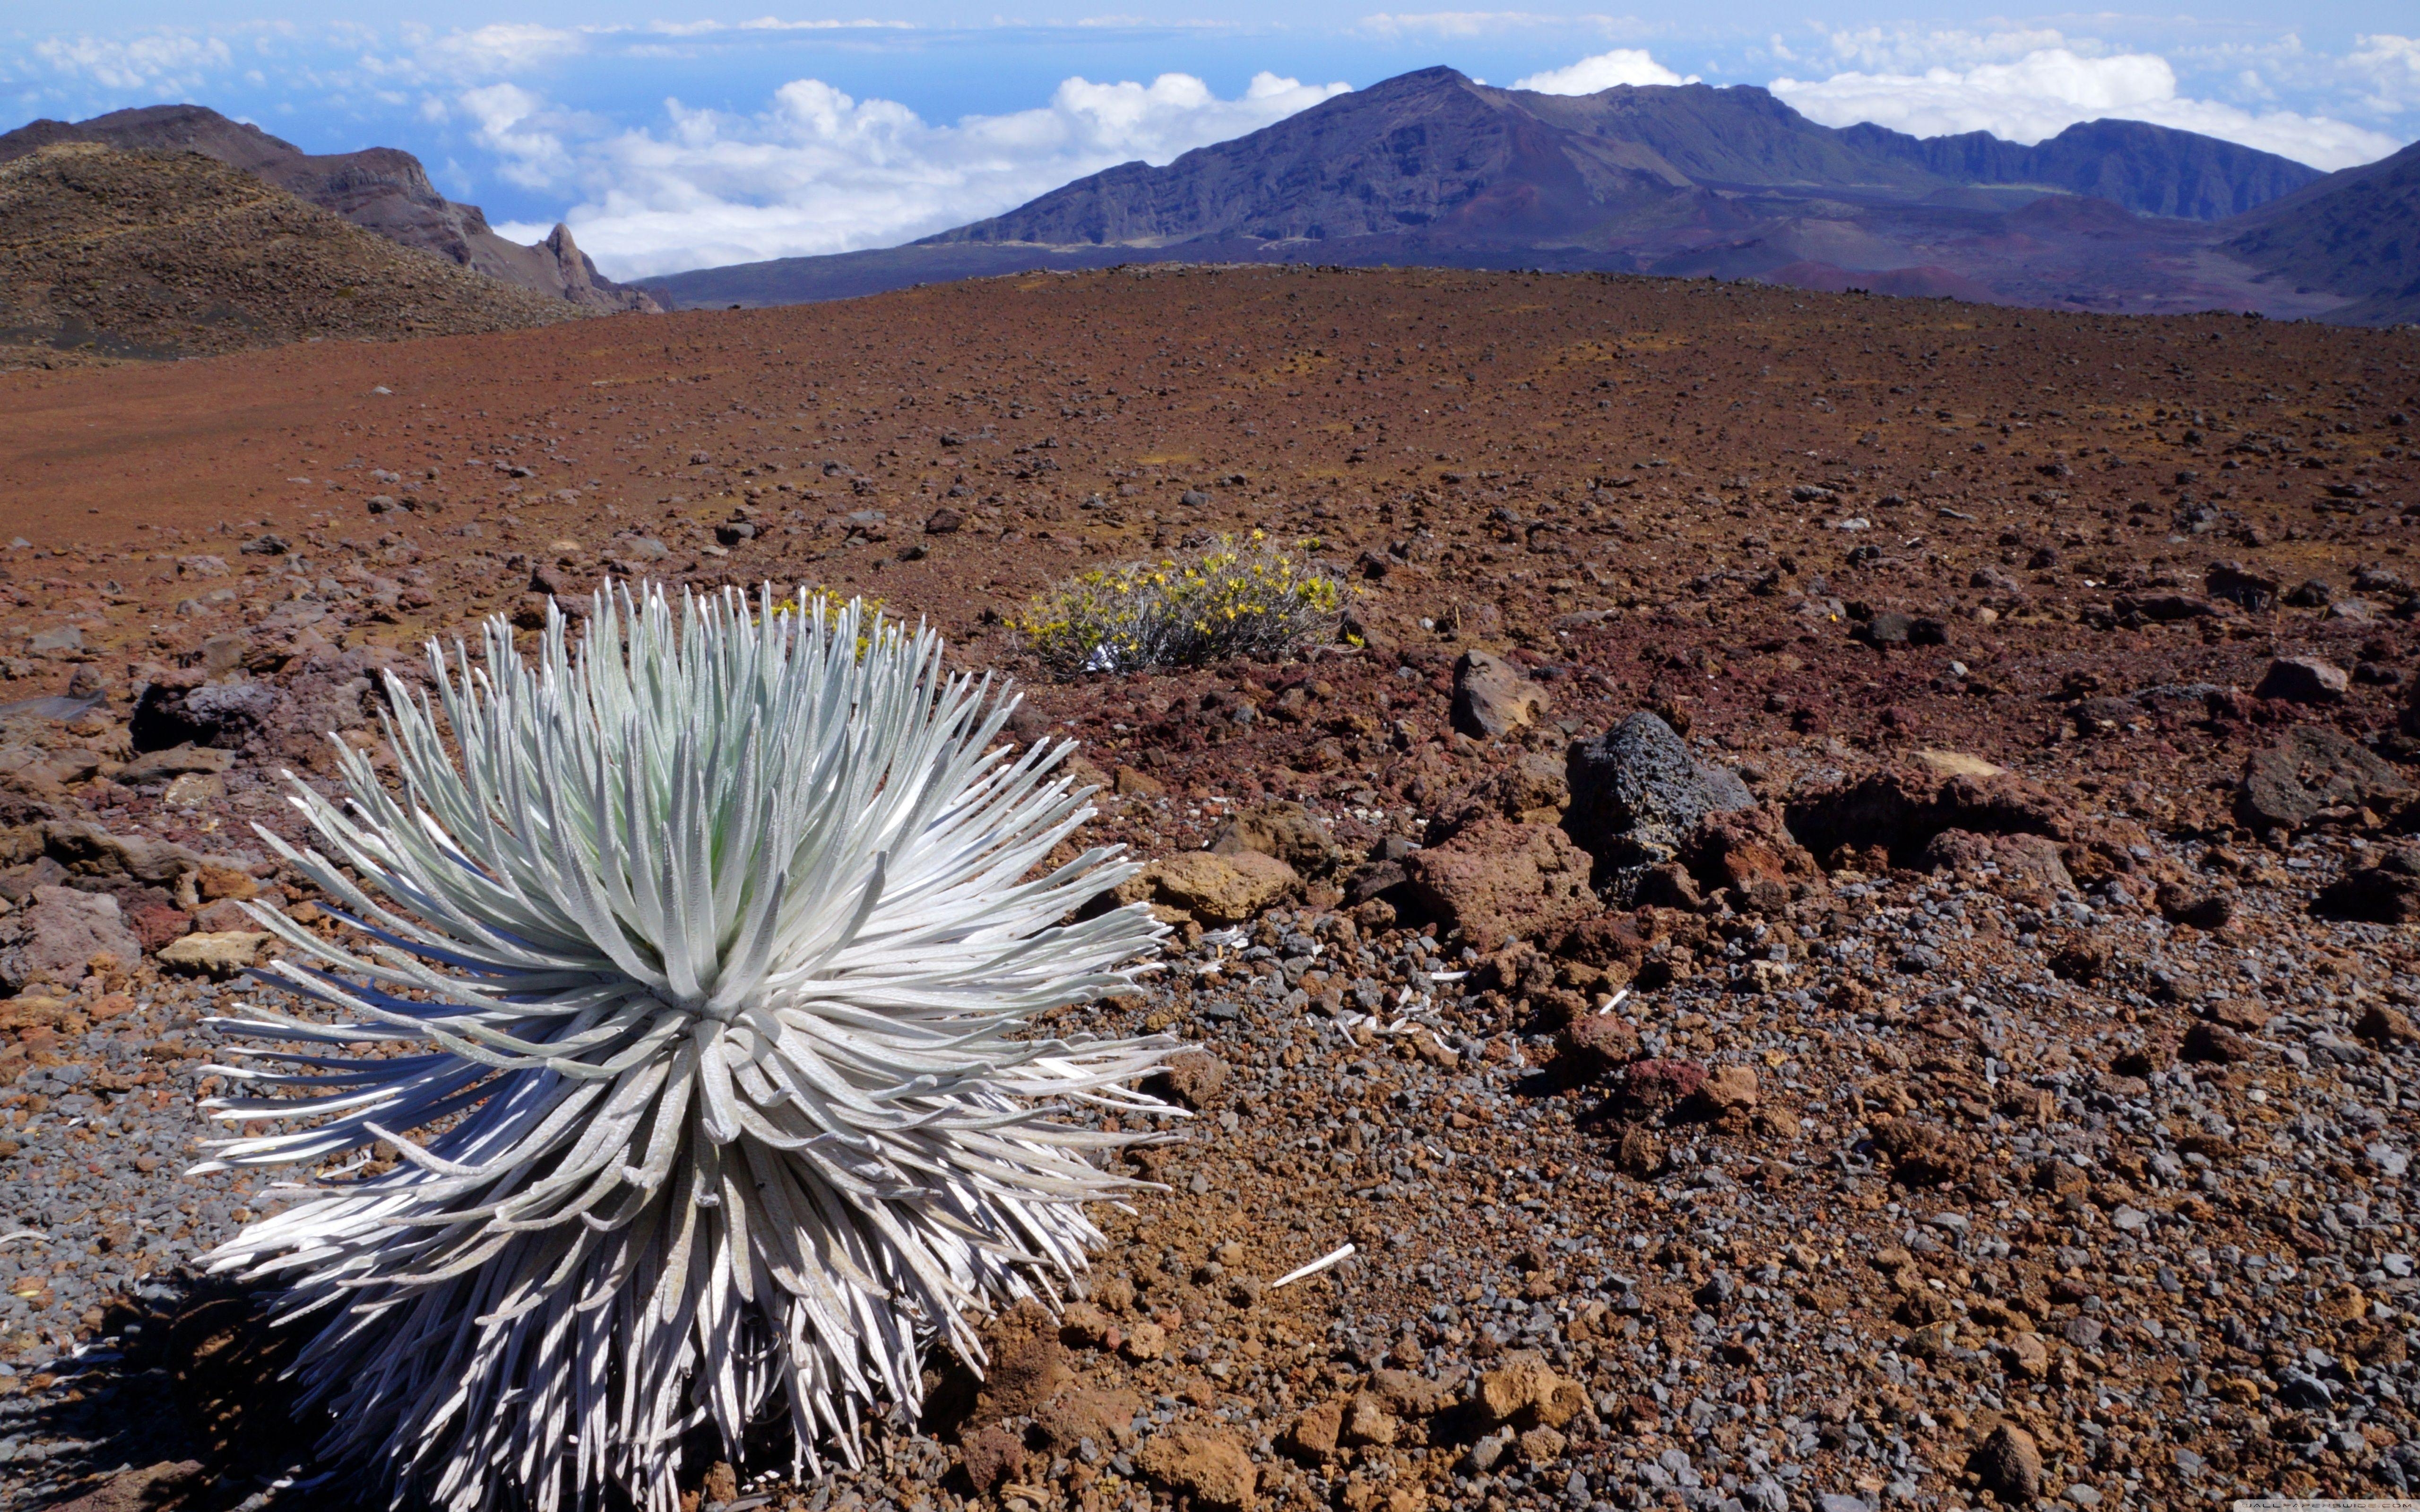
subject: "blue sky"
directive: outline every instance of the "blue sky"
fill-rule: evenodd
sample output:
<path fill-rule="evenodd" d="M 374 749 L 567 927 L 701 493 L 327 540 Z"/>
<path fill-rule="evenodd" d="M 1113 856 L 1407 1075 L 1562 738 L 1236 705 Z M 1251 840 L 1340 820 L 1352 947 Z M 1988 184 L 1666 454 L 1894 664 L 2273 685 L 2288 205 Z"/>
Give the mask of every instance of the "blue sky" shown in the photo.
<path fill-rule="evenodd" d="M 627 276 L 754 258 L 887 245 L 1007 208 L 1070 178 L 1138 157 L 1156 163 L 1409 69 L 1446 63 L 1490 83 L 1576 93 L 1618 83 L 1755 84 L 1834 126 L 1866 118 L 1922 134 L 1980 129 L 2027 142 L 2102 115 L 2146 119 L 2226 137 L 2332 169 L 2374 159 L 2420 135 L 2420 21 L 2406 1 L 2295 8 L 2240 0 L 2182 12 L 1902 13 L 1770 0 L 1613 14 L 1569 4 L 1447 11 L 1314 0 L 1107 0 L 1102 8 L 995 9 L 932 0 L 766 9 L 767 1 L 493 5 L 381 6 L 344 0 L 314 5 L 134 4 L 35 8 L 22 1 L 0 14 L 0 126 L 181 99 L 209 104 L 318 152 L 385 144 L 418 153 L 446 193 L 481 204 L 500 227 L 530 240 L 564 218 L 608 272 Z"/>

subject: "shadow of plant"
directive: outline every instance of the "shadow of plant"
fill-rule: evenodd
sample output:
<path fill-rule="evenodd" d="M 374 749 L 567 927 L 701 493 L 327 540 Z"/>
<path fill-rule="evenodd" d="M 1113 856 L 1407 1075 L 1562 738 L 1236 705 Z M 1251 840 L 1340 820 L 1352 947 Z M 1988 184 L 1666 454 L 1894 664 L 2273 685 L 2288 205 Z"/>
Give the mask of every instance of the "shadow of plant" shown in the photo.
<path fill-rule="evenodd" d="M 283 1379 L 307 1335 L 268 1325 L 265 1297 L 230 1283 L 183 1274 L 151 1280 L 112 1308 L 102 1327 L 102 1343 L 30 1378 L 27 1411 L 14 1427 L 27 1443 L 48 1448 L 38 1473 L 48 1484 L 23 1504 L 75 1512 L 224 1512 L 229 1509 L 307 1504 L 317 1512 L 343 1512 L 354 1504 L 335 1486 L 311 1484 L 310 1452 L 327 1424 L 324 1410 L 297 1411 L 295 1383 Z"/>

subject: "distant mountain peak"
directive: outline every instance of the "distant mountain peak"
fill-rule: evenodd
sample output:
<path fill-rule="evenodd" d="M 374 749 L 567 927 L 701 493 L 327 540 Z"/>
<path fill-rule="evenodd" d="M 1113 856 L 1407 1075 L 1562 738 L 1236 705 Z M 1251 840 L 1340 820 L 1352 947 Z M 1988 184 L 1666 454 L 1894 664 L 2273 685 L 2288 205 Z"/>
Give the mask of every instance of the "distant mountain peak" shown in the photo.
<path fill-rule="evenodd" d="M 180 103 L 124 109 L 77 123 L 42 119 L 0 136 L 0 163 L 62 142 L 85 142 L 135 150 L 196 152 L 255 176 L 401 245 L 434 254 L 452 263 L 589 309 L 653 311 L 659 307 L 646 293 L 606 281 L 570 241 L 567 230 L 535 246 L 517 245 L 493 232 L 479 207 L 453 203 L 437 192 L 417 158 L 397 148 L 373 147 L 351 153 L 312 155 L 252 124 L 236 121 L 207 106 Z"/>
<path fill-rule="evenodd" d="M 1162 166 L 1129 162 L 1063 186 L 1008 211 L 898 248 L 705 270 L 646 281 L 672 304 L 779 302 L 1035 267 L 1100 267 L 1122 261 L 1260 261 L 1531 268 L 1778 279 L 1816 286 L 1920 291 L 2103 311 L 2258 308 L 2288 316 L 2323 316 L 2350 301 L 2327 289 L 2261 284 L 2261 270 L 2219 248 L 2228 219 L 2310 189 L 2321 177 L 2308 166 L 2236 144 L 2130 119 L 2082 122 L 2030 147 L 1979 132 L 1922 139 L 1869 124 L 1836 130 L 1812 121 L 1768 90 L 1749 85 L 1623 85 L 1579 97 L 1492 87 L 1442 65 L 1398 75 L 1237 138 L 1191 150 Z M 2392 262 L 2396 244 L 2380 243 L 2370 257 Z"/>

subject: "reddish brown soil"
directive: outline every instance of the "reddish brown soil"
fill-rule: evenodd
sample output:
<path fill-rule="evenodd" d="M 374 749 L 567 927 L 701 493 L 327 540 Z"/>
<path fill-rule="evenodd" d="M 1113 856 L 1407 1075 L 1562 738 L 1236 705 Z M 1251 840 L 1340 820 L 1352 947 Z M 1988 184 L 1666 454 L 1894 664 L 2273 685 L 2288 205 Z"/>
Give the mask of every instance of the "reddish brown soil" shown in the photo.
<path fill-rule="evenodd" d="M 1972 1458 L 2004 1425 L 2039 1442 L 2041 1489 L 2179 1505 L 2257 1489 L 2373 1495 L 2420 1472 L 2411 1402 L 2412 1050 L 2385 1011 L 2420 1005 L 2412 928 L 2313 918 L 2312 895 L 2412 827 L 2399 803 L 2336 804 L 2292 834 L 2237 809 L 2245 759 L 2290 735 L 2350 734 L 2400 762 L 2411 656 L 2412 336 L 2226 318 L 2122 319 L 1593 276 L 1165 270 L 928 287 L 850 304 L 615 321 L 399 347 L 306 347 L 166 367 L 0 378 L 0 561 L 1 699 L 101 685 L 109 704 L 66 731 L 18 801 L 210 850 L 241 845 L 280 765 L 371 709 L 360 673 L 388 650 L 628 566 L 690 582 L 817 581 L 934 618 L 972 665 L 1021 666 L 1000 615 L 1075 569 L 1247 527 L 1318 537 L 1357 579 L 1360 652 L 1036 687 L 1033 702 L 1118 782 L 1097 828 L 1161 856 L 1208 839 L 1227 800 L 1300 798 L 1346 848 L 1343 869 L 1254 923 L 1264 958 L 1202 975 L 1203 950 L 1113 1016 L 1197 1038 L 1231 1067 L 1196 1134 L 1138 1167 L 1170 1185 L 1116 1220 L 1090 1313 L 1012 1349 L 1044 1401 L 905 1428 L 828 1504 L 962 1500 L 978 1470 L 1020 1505 L 1217 1504 L 1243 1462 L 1249 1501 L 1277 1506 L 1716 1505 L 1769 1493 L 1806 1512 L 1831 1495 L 1972 1506 L 2007 1467 Z M 1509 833 L 1468 819 L 1561 767 L 1565 742 L 1656 708 L 1819 845 L 1772 874 L 1483 954 L 1384 903 L 1348 911 L 1337 889 L 1378 841 Z M 1843 828 L 1841 788 L 1926 748 L 1987 757 L 2030 783 L 1997 814 L 2064 858 L 2070 890 Z M 220 806 L 174 810 L 118 772 L 136 684 L 236 658 L 294 711 L 240 753 Z M 2 1346 L 24 1365 L 125 1316 L 77 1304 L 190 1256 L 243 1194 L 213 1187 L 193 1226 L 62 1258 Z M 161 1110 L 192 1095 L 195 1070 L 129 1037 L 194 1021 L 193 988 L 144 968 L 74 991 L 128 995 L 120 1044 L 23 1040 L 34 1072 L 82 1055 Z M 1390 1369 L 1458 1385 L 1528 1343 L 1588 1398 L 1585 1412 L 1511 1407 L 1512 1444 L 1471 1458 L 1503 1412 L 1429 1400 Z M 1474 742 L 1448 723 L 1455 656 L 1497 651 L 1550 698 L 1538 725 Z M 1649 1066 L 1613 1073 L 1544 1034 L 1619 966 Z M 139 1441 L 36 1376 L 53 1432 L 95 1443 L 93 1469 L 197 1453 L 186 1441 Z M 1393 1040 L 1329 1021 L 1364 994 L 1434 993 L 1436 1034 Z M 2324 705 L 2251 695 L 2281 654 L 2370 669 Z M 2248 611 L 2209 601 L 2217 562 L 2327 591 Z M 105 1169 L 53 1119 L 0 1183 Z M 1145 1441 L 1095 1443 L 1068 1383 L 1144 1409 Z M 1363 1257 L 1280 1294 L 1256 1286 L 1350 1238 Z M 1362 1431 L 1324 1451 L 1305 1413 L 1368 1396 Z M 1936 643 L 1861 642 L 1903 612 Z M 42 1116 L 23 1089 L 0 1097 L 19 1129 Z M 1711 1065 L 1723 1096 L 1671 1101 Z M 2188 892 L 2232 916 L 2191 924 Z M 271 530 L 289 554 L 237 551 Z"/>

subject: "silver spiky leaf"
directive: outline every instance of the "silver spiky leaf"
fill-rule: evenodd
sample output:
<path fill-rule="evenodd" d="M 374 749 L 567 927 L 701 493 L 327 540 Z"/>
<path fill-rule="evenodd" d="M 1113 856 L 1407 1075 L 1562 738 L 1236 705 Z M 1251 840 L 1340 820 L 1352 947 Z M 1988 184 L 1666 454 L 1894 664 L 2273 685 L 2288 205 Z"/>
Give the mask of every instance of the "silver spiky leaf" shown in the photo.
<path fill-rule="evenodd" d="M 823 1444 L 853 1458 L 860 1410 L 878 1398 L 918 1404 L 920 1347 L 937 1336 L 979 1364 L 970 1319 L 1078 1272 L 1099 1238 L 1082 1205 L 1132 1188 L 1094 1161 L 1126 1139 L 1068 1119 L 1070 1104 L 1158 1112 L 1134 1087 L 1175 1047 L 1169 1040 L 1016 1039 L 1033 1014 L 1125 990 L 1161 932 L 1139 905 L 1067 924 L 1069 912 L 1134 869 L 1099 848 L 1044 873 L 1044 857 L 1093 812 L 1058 767 L 1068 747 L 1036 742 L 1013 760 L 991 746 L 1011 709 L 988 680 L 945 675 L 939 639 L 803 593 L 794 607 L 600 590 L 576 649 L 555 610 L 531 667 L 500 619 L 486 626 L 484 670 L 430 646 L 439 700 L 460 750 L 449 759 L 432 704 L 389 679 L 397 792 L 345 748 L 346 807 L 293 784 L 327 855 L 265 840 L 344 908 L 365 943 L 346 950 L 263 908 L 256 916 L 293 949 L 269 970 L 323 1011 L 307 1019 L 257 1010 L 219 1028 L 284 1046 L 231 1056 L 241 1092 L 206 1104 L 218 1119 L 306 1119 L 297 1131 L 218 1142 L 205 1169 L 326 1164 L 383 1140 L 404 1163 L 384 1176 L 321 1180 L 207 1257 L 209 1269 L 283 1283 L 282 1317 L 317 1323 L 297 1369 L 335 1423 L 320 1452 L 445 1508 L 589 1506 L 615 1485 L 649 1512 L 675 1509 L 681 1435 L 710 1423 L 734 1459 L 750 1424 L 786 1412 L 805 1470 Z"/>

